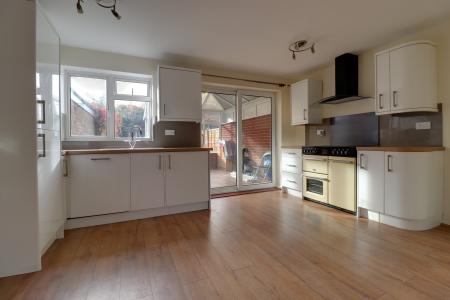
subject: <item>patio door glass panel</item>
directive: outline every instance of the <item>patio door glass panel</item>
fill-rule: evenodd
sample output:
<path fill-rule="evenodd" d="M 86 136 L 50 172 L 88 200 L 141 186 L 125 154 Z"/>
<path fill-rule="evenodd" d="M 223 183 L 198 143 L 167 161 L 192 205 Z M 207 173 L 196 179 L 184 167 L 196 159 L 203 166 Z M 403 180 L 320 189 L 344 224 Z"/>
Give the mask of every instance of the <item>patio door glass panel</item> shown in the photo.
<path fill-rule="evenodd" d="M 246 93 L 240 94 L 241 110 L 241 137 L 240 142 L 242 151 L 241 176 L 241 186 L 258 185 L 259 188 L 263 185 L 270 185 L 273 181 L 272 167 L 273 159 L 273 118 L 272 105 L 273 97 Z"/>
<path fill-rule="evenodd" d="M 237 143 L 238 139 L 237 130 L 237 95 L 235 93 L 202 92 L 202 119 L 201 130 L 202 146 L 214 149 L 210 153 L 210 182 L 212 190 L 224 191 L 237 189 Z"/>

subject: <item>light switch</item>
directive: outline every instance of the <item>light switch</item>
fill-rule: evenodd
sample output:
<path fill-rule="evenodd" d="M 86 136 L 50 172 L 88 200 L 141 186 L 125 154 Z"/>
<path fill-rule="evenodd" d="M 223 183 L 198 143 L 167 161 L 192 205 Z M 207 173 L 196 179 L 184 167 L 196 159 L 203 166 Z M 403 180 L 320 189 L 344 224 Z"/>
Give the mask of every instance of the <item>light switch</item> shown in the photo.
<path fill-rule="evenodd" d="M 175 134 L 175 130 L 167 130 L 166 128 L 165 132 L 165 136 L 174 136 Z"/>
<path fill-rule="evenodd" d="M 431 128 L 431 122 L 427 121 L 429 122 L 416 122 L 415 126 L 416 130 L 430 130 Z"/>

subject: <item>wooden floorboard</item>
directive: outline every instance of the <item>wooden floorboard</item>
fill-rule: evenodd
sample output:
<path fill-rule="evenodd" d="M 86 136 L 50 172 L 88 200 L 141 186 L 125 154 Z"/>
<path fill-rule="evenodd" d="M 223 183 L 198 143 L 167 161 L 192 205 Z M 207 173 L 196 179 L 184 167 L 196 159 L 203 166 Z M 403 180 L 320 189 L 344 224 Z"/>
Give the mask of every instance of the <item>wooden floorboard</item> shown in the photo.
<path fill-rule="evenodd" d="M 375 299 L 450 299 L 450 228 L 446 226 L 423 232 L 406 231 L 369 221 L 285 194 L 279 191 L 234 196 L 212 200 L 211 210 L 118 223 L 66 231 L 65 238 L 54 243 L 43 258 L 43 271 L 0 279 L 0 299 L 137 299 Z"/>

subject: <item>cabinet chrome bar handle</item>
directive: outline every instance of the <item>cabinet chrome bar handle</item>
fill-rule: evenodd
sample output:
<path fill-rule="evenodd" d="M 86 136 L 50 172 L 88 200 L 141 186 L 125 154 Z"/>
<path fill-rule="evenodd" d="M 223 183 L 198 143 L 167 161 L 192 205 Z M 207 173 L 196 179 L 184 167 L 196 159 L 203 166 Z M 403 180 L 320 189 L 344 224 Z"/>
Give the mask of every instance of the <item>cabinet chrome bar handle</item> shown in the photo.
<path fill-rule="evenodd" d="M 101 157 L 99 158 L 91 158 L 92 161 L 108 161 L 112 159 L 109 157 Z"/>
<path fill-rule="evenodd" d="M 166 104 L 163 104 L 163 115 L 166 115 Z"/>
<path fill-rule="evenodd" d="M 46 101 L 44 100 L 37 100 L 37 104 L 41 106 L 41 119 L 37 120 L 37 123 L 40 124 L 45 124 L 46 122 Z"/>
<path fill-rule="evenodd" d="M 360 169 L 365 169 L 365 168 L 363 164 L 363 160 L 365 155 L 364 154 L 360 154 Z"/>
<path fill-rule="evenodd" d="M 66 158 L 64 159 L 63 160 L 63 166 L 64 170 L 63 175 L 64 177 L 68 177 L 68 162 Z"/>
<path fill-rule="evenodd" d="M 171 156 L 169 153 L 168 158 L 168 169 L 171 169 Z"/>
<path fill-rule="evenodd" d="M 392 155 L 388 155 L 387 160 L 387 164 L 388 164 L 387 168 L 388 172 L 392 172 L 393 171 L 392 164 L 392 159 L 393 159 Z"/>
<path fill-rule="evenodd" d="M 158 170 L 161 170 L 162 168 L 162 155 L 159 155 L 159 156 Z"/>
<path fill-rule="evenodd" d="M 297 154 L 292 152 L 288 152 L 287 154 L 292 155 L 297 155 Z"/>
<path fill-rule="evenodd" d="M 383 95 L 381 92 L 379 95 L 379 109 L 382 110 L 384 108 L 383 105 L 382 99 Z"/>
<path fill-rule="evenodd" d="M 297 182 L 293 180 L 287 180 L 288 182 L 297 184 Z"/>
<path fill-rule="evenodd" d="M 305 109 L 304 108 L 303 113 L 304 120 L 308 120 L 307 119 L 306 113 L 307 115 L 307 109 Z"/>
<path fill-rule="evenodd" d="M 38 136 L 38 138 L 42 138 L 42 153 L 39 153 L 38 156 L 40 158 L 45 158 L 46 156 L 46 137 L 44 133 L 40 133 L 36 136 Z"/>
<path fill-rule="evenodd" d="M 327 159 L 315 158 L 304 158 L 304 160 L 315 161 L 327 161 Z"/>
<path fill-rule="evenodd" d="M 293 167 L 294 167 L 294 168 L 298 166 L 295 165 L 289 164 L 286 166 Z"/>
<path fill-rule="evenodd" d="M 398 106 L 397 95 L 398 95 L 398 91 L 393 91 L 393 106 L 396 107 Z"/>

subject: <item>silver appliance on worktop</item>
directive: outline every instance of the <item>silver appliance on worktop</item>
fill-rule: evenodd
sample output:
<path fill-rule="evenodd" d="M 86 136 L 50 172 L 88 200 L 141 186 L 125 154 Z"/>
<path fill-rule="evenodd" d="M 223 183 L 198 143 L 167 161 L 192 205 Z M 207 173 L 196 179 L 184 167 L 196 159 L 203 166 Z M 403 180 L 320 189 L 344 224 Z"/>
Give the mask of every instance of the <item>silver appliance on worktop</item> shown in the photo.
<path fill-rule="evenodd" d="M 356 162 L 357 152 L 356 147 L 302 147 L 303 161 L 303 198 L 311 200 L 349 212 L 356 213 Z"/>

